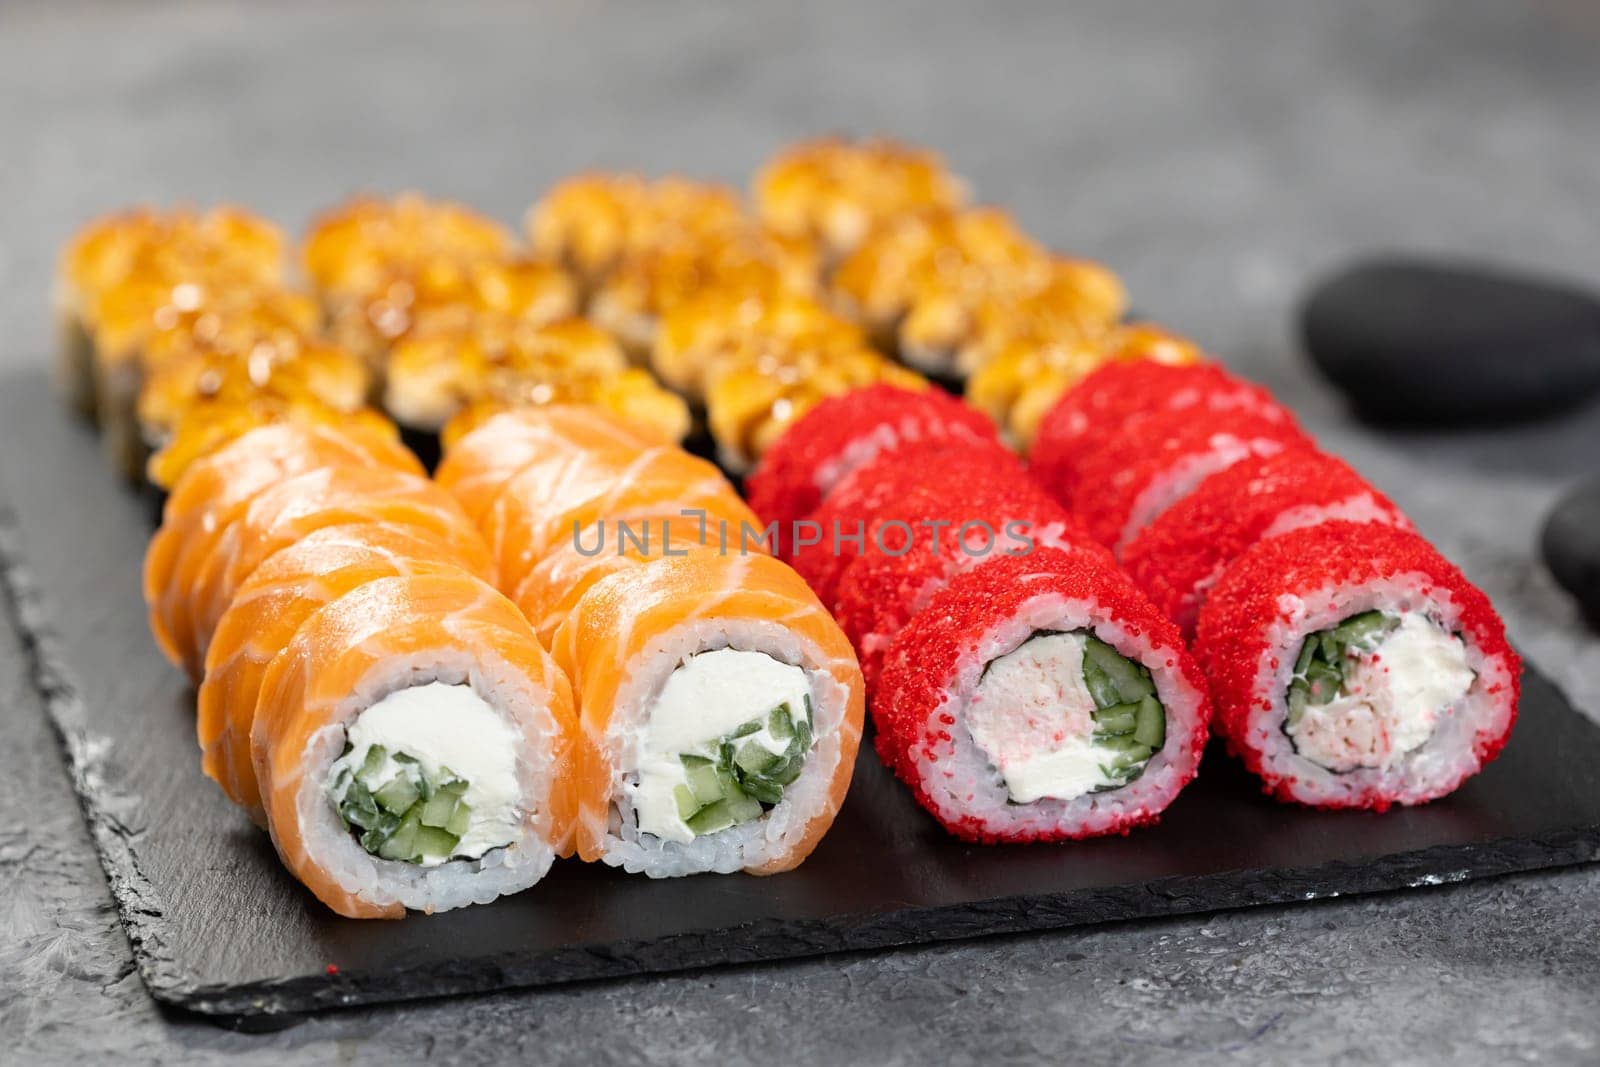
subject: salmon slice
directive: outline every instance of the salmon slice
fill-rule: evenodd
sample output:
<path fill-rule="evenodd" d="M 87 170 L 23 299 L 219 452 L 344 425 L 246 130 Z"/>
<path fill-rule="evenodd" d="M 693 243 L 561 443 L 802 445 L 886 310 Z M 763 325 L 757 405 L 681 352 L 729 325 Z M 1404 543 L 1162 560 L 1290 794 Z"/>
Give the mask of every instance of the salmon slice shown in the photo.
<path fill-rule="evenodd" d="M 756 528 L 757 520 L 716 466 L 674 447 L 657 447 L 634 453 L 625 464 L 586 452 L 557 453 L 527 464 L 510 480 L 481 525 L 506 589 L 514 589 L 530 569 L 559 546 L 599 535 L 614 539 L 619 523 L 673 511 L 705 513 L 713 529 L 726 522 L 735 541 L 743 523 Z"/>
<path fill-rule="evenodd" d="M 268 557 L 238 589 L 209 645 L 197 702 L 197 731 L 204 772 L 259 823 L 265 818 L 250 752 L 250 736 L 263 678 L 272 659 L 288 646 L 300 626 L 317 609 L 362 585 L 381 577 L 442 574 L 459 569 L 451 544 L 420 528 L 372 522 L 324 527 Z"/>
<path fill-rule="evenodd" d="M 162 525 L 150 542 L 145 555 L 143 583 L 152 634 L 165 655 L 195 678 L 200 659 L 190 642 L 188 607 L 195 566 L 208 555 L 211 547 L 257 493 L 297 473 L 338 462 L 380 466 L 419 475 L 424 471 L 414 455 L 396 442 L 370 432 L 340 433 L 323 426 L 281 423 L 251 431 L 189 467 L 165 502 Z"/>
<path fill-rule="evenodd" d="M 509 479 L 527 463 L 548 455 L 552 450 L 568 450 L 577 446 L 590 453 L 624 458 L 648 448 L 671 443 L 649 428 L 590 407 L 557 405 L 495 415 L 466 435 L 447 452 L 435 475 L 437 482 L 456 496 L 474 522 L 479 523 Z"/>
<path fill-rule="evenodd" d="M 577 851 L 586 861 L 601 858 L 610 817 L 614 774 L 607 736 L 610 720 L 633 664 L 667 634 L 687 624 L 709 621 L 759 621 L 782 627 L 812 652 L 808 669 L 826 671 L 847 696 L 839 734 L 839 755 L 827 787 L 828 802 L 807 821 L 790 849 L 749 873 L 772 874 L 794 868 L 814 849 L 831 824 L 848 790 L 862 729 L 864 706 L 862 679 L 856 658 L 845 636 L 809 587 L 791 568 L 767 556 L 727 554 L 705 548 L 686 555 L 619 569 L 591 586 L 556 633 L 551 652 L 572 681 L 579 709 L 581 735 L 576 766 L 578 806 Z"/>
<path fill-rule="evenodd" d="M 564 541 L 533 566 L 509 594 L 533 625 L 542 643 L 549 647 L 556 631 L 590 587 L 616 571 L 640 566 L 652 560 L 681 556 L 697 545 L 736 553 L 739 549 L 735 525 L 730 528 L 726 545 L 720 539 L 721 528 L 709 516 L 705 521 L 673 511 L 659 516 L 642 515 L 629 522 L 630 535 L 607 531 L 603 543 L 587 536 L 580 541 Z"/>
<path fill-rule="evenodd" d="M 189 588 L 192 647 L 203 656 L 218 623 L 237 590 L 263 560 L 319 528 L 348 523 L 371 522 L 405 526 L 424 531 L 449 545 L 452 560 L 472 574 L 488 577 L 492 570 L 483 540 L 454 499 L 427 478 L 382 467 L 337 465 L 309 471 L 285 480 L 257 494 L 216 543 Z"/>
<path fill-rule="evenodd" d="M 526 760 L 539 762 L 548 788 L 526 816 L 531 833 L 563 854 L 570 851 L 574 801 L 569 755 L 574 745 L 576 723 L 569 684 L 515 607 L 487 584 L 462 571 L 452 573 L 386 577 L 367 582 L 315 611 L 266 670 L 251 735 L 251 750 L 271 837 L 284 864 L 321 901 L 341 915 L 357 918 L 399 918 L 405 909 L 386 887 L 385 869 L 413 866 L 369 857 L 356 846 L 334 816 L 330 827 L 316 791 L 342 746 L 344 727 L 359 711 L 354 694 L 377 700 L 399 680 L 415 677 L 438 665 L 468 663 L 473 685 L 513 690 L 524 700 L 548 709 L 555 735 L 542 737 L 533 724 L 519 719 Z"/>

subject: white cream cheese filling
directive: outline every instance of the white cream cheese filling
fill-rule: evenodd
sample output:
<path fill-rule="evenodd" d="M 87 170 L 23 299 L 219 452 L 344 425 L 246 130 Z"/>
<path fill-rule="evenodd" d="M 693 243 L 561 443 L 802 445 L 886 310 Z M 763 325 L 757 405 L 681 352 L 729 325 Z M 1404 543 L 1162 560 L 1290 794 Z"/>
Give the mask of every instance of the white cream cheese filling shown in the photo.
<path fill-rule="evenodd" d="M 693 754 L 715 759 L 720 741 L 753 719 L 763 723 L 760 729 L 739 739 L 740 745 L 753 741 L 775 754 L 785 753 L 791 740 L 773 737 L 766 723 L 772 710 L 786 703 L 796 716 L 804 716 L 812 686 L 807 672 L 801 667 L 782 662 L 764 653 L 726 648 L 694 654 L 669 676 L 636 738 L 637 780 L 626 784 L 641 832 L 684 844 L 697 837 L 680 815 L 674 791 L 689 781 L 681 756 Z"/>
<path fill-rule="evenodd" d="M 1071 799 L 1097 789 L 1120 785 L 1124 780 L 1107 770 L 1114 755 L 1094 741 L 1096 705 L 1083 677 L 1085 637 L 1077 632 L 1036 635 L 1011 652 L 992 661 L 968 702 L 964 719 L 973 740 L 1000 773 L 1013 802 L 1028 803 L 1044 798 Z"/>
<path fill-rule="evenodd" d="M 455 858 L 478 858 L 491 849 L 507 845 L 516 839 L 523 814 L 519 806 L 520 790 L 516 772 L 519 737 L 510 725 L 469 685 L 433 682 L 392 692 L 360 713 L 347 729 L 348 752 L 333 767 L 328 781 L 337 781 L 341 768 L 361 768 L 372 745 L 381 746 L 387 753 L 382 766 L 372 780 L 381 784 L 404 771 L 394 757 L 399 752 L 417 760 L 425 776 L 436 783 L 452 775 L 469 783 L 462 799 L 471 809 L 470 820 L 451 856 Z M 434 866 L 452 857 L 427 857 L 421 865 Z"/>
<path fill-rule="evenodd" d="M 1371 651 L 1363 652 L 1345 670 L 1345 683 L 1340 694 L 1327 704 L 1306 706 L 1297 722 L 1284 726 L 1300 755 L 1337 773 L 1367 768 L 1387 769 L 1427 742 L 1442 719 L 1468 694 L 1476 677 L 1467 662 L 1465 645 L 1459 638 L 1442 630 L 1421 613 L 1409 612 L 1399 615 L 1399 622 Z"/>

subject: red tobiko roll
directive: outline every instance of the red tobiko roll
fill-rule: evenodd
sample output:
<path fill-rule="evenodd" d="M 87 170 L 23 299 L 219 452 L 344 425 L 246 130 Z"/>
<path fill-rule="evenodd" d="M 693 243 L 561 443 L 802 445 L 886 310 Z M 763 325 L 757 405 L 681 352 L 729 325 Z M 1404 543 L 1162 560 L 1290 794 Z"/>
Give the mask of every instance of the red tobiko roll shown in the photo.
<path fill-rule="evenodd" d="M 1196 773 L 1210 717 L 1204 682 L 1175 629 L 1102 555 L 1041 548 L 1026 556 L 996 557 L 957 574 L 892 642 L 872 705 L 879 755 L 913 791 L 918 801 L 952 833 L 974 843 L 1055 841 L 1121 833 L 1155 820 Z"/>
<path fill-rule="evenodd" d="M 1488 598 L 1415 532 L 1383 524 L 1329 521 L 1256 543 L 1229 566 L 1200 609 L 1196 652 L 1217 703 L 1219 732 L 1273 797 L 1320 807 L 1376 809 L 1421 803 L 1448 794 L 1499 754 L 1516 720 L 1521 665 Z"/>
<path fill-rule="evenodd" d="M 1120 432 L 1127 423 L 1160 411 L 1221 412 L 1252 415 L 1264 420 L 1295 426 L 1295 419 L 1263 388 L 1235 377 L 1215 364 L 1173 365 L 1146 359 L 1108 363 L 1093 371 L 1059 401 L 1043 419 L 1028 457 L 1030 472 L 1059 500 L 1072 507 L 1080 466 L 1106 439 Z"/>
<path fill-rule="evenodd" d="M 1118 554 L 1148 524 L 1195 489 L 1207 477 L 1249 457 L 1275 454 L 1291 447 L 1311 447 L 1311 442 L 1294 424 L 1238 411 L 1199 411 L 1191 409 L 1153 411 L 1105 438 L 1079 465 L 1072 509 L 1091 535 Z"/>
<path fill-rule="evenodd" d="M 923 508 L 938 503 L 955 510 L 963 507 L 988 485 L 1010 485 L 1024 492 L 1032 490 L 1014 455 L 998 447 L 973 449 L 949 438 L 916 443 L 878 456 L 844 477 L 818 508 L 792 525 L 794 541 L 789 560 L 825 604 L 833 608 L 837 582 L 849 562 L 868 548 L 867 529 L 877 519 L 906 519 L 906 506 L 915 498 Z"/>
<path fill-rule="evenodd" d="M 1201 601 L 1229 564 L 1257 541 L 1336 519 L 1411 527 L 1397 507 L 1342 460 L 1312 449 L 1291 448 L 1273 455 L 1250 457 L 1206 478 L 1192 493 L 1163 512 L 1131 541 L 1122 554 L 1123 565 L 1136 584 L 1192 639 Z"/>
<path fill-rule="evenodd" d="M 777 522 L 782 529 L 811 513 L 842 478 L 880 454 L 914 442 L 949 439 L 976 448 L 1001 448 L 994 425 L 985 415 L 937 389 L 912 390 L 886 385 L 874 385 L 824 400 L 798 419 L 766 452 L 745 483 L 748 503 L 764 522 Z"/>
<path fill-rule="evenodd" d="M 958 573 L 999 556 L 1025 555 L 1044 547 L 1091 553 L 1108 566 L 1116 565 L 1106 550 L 1092 539 L 1066 511 L 1019 474 L 1017 484 L 988 483 L 974 488 L 958 506 L 939 499 L 910 499 L 894 509 L 901 519 L 875 521 L 869 528 L 868 550 L 847 563 L 837 583 L 835 615 L 856 649 L 870 699 L 890 643 L 911 618 Z M 916 535 L 907 539 L 906 526 Z"/>

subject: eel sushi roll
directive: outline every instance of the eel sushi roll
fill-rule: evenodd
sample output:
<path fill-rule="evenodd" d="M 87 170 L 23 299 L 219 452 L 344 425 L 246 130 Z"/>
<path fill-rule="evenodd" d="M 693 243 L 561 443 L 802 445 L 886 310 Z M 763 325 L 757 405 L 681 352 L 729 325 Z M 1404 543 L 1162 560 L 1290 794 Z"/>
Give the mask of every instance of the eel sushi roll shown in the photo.
<path fill-rule="evenodd" d="M 1204 480 L 1193 493 L 1164 512 L 1132 540 L 1123 554 L 1123 565 L 1136 584 L 1192 639 L 1200 607 L 1207 593 L 1233 561 L 1258 541 L 1328 521 L 1378 522 L 1409 529 L 1411 525 L 1394 504 L 1340 459 L 1317 451 L 1294 448 L 1272 455 L 1249 458 Z"/>
<path fill-rule="evenodd" d="M 964 205 L 970 195 L 966 183 L 950 172 L 942 158 L 928 150 L 886 139 L 854 140 L 826 138 L 795 144 L 771 158 L 755 176 L 752 192 L 761 221 L 783 234 L 817 242 L 832 262 L 854 250 L 881 223 L 904 215 L 930 209 L 955 209 Z"/>
<path fill-rule="evenodd" d="M 1158 337 L 1148 335 L 1144 342 L 1160 348 L 1149 358 L 1110 362 L 1089 374 L 1044 415 L 1028 453 L 1029 467 L 1036 479 L 1067 505 L 1072 507 L 1079 470 L 1088 457 L 1128 424 L 1162 411 L 1184 411 L 1193 414 L 1234 413 L 1295 426 L 1295 419 L 1265 389 L 1232 376 L 1216 365 L 1187 360 L 1192 353 L 1162 343 Z"/>
<path fill-rule="evenodd" d="M 1205 478 L 1250 457 L 1272 455 L 1292 447 L 1310 447 L 1310 440 L 1292 423 L 1232 412 L 1199 412 L 1181 409 L 1158 411 L 1115 430 L 1080 464 L 1070 505 L 1089 533 L 1119 556 L 1140 531 L 1195 489 Z"/>
<path fill-rule="evenodd" d="M 592 585 L 554 636 L 553 655 L 573 680 L 581 716 L 577 854 L 655 878 L 706 872 L 770 874 L 792 869 L 807 857 L 830 826 L 848 790 L 862 727 L 864 700 L 860 673 L 847 640 L 821 604 L 792 569 L 767 556 L 703 550 L 624 567 Z"/>
<path fill-rule="evenodd" d="M 434 912 L 485 902 L 532 886 L 570 846 L 573 808 L 571 761 L 576 726 L 569 685 L 515 608 L 491 587 L 463 570 L 373 579 L 314 611 L 265 671 L 251 732 L 251 750 L 268 828 L 284 865 L 326 905 L 349 918 L 400 918 L 406 910 Z"/>
<path fill-rule="evenodd" d="M 873 384 L 823 401 L 793 423 L 768 449 L 745 483 L 749 504 L 764 521 L 777 524 L 781 532 L 788 532 L 794 522 L 810 514 L 845 476 L 883 453 L 915 441 L 951 439 L 981 450 L 999 446 L 993 424 L 980 413 L 937 390 Z"/>
<path fill-rule="evenodd" d="M 1390 525 L 1331 521 L 1258 542 L 1228 568 L 1201 608 L 1195 650 L 1216 699 L 1218 731 L 1273 797 L 1319 807 L 1375 809 L 1422 803 L 1450 793 L 1500 752 L 1516 719 L 1521 666 L 1487 597 L 1417 534 Z"/>
<path fill-rule="evenodd" d="M 1040 548 L 1031 554 L 994 559 L 954 577 L 897 636 L 889 651 L 872 707 L 878 753 L 952 835 L 979 843 L 1070 840 L 1123 832 L 1155 820 L 1197 772 L 1210 712 L 1204 679 L 1184 648 L 1180 635 L 1116 569 L 1093 555 Z"/>

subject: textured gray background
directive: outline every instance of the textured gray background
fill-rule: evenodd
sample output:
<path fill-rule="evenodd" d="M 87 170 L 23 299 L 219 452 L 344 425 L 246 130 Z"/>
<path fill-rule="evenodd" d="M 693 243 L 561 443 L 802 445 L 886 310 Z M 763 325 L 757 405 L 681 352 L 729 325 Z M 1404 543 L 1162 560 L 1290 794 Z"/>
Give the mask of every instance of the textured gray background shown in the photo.
<path fill-rule="evenodd" d="M 1530 429 L 1383 436 L 1351 423 L 1295 354 L 1290 310 L 1307 279 L 1353 252 L 1389 245 L 1491 257 L 1600 280 L 1600 12 L 1582 1 L 951 4 L 597 5 L 295 8 L 91 6 L 0 1 L 0 370 L 43 363 L 51 345 L 44 298 L 55 247 L 88 215 L 137 199 L 239 199 L 296 228 L 318 207 L 362 186 L 452 194 L 512 221 L 545 183 L 582 166 L 672 169 L 736 180 L 784 140 L 829 129 L 888 132 L 929 142 L 1051 244 L 1107 260 L 1126 275 L 1138 303 L 1281 392 L 1330 446 L 1359 464 L 1497 599 L 1517 641 L 1585 707 L 1600 710 L 1600 645 L 1534 559 L 1532 538 L 1561 485 L 1600 465 L 1600 413 L 1595 408 Z M 1580 869 L 1409 894 L 334 1015 L 270 1036 L 237 1035 L 159 1013 L 141 988 L 12 627 L 0 627 L 0 1060 L 296 1058 L 744 1061 L 1137 1061 L 1177 1055 L 1200 1062 L 1600 1060 L 1600 868 Z M 29 449 L 0 427 L 0 487 Z"/>

